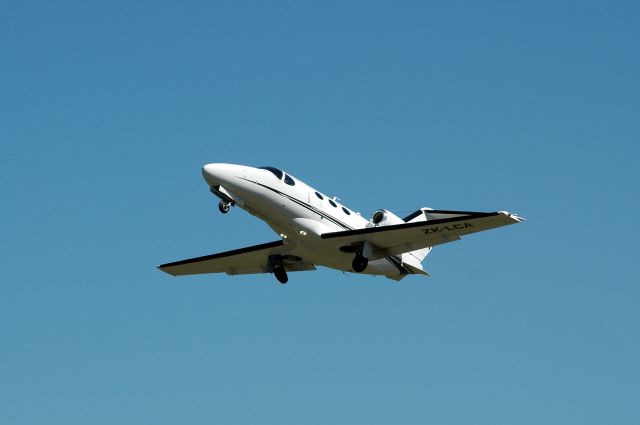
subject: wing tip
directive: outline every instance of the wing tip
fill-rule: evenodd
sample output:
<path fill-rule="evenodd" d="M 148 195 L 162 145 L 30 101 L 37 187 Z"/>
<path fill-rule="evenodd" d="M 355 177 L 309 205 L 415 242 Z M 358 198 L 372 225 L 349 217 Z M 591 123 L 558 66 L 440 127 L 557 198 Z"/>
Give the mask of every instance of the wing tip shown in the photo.
<path fill-rule="evenodd" d="M 167 270 L 166 268 L 166 264 L 161 264 L 163 265 L 157 265 L 156 268 L 161 271 L 175 277 L 175 276 L 179 276 L 176 274 L 174 274 Z"/>

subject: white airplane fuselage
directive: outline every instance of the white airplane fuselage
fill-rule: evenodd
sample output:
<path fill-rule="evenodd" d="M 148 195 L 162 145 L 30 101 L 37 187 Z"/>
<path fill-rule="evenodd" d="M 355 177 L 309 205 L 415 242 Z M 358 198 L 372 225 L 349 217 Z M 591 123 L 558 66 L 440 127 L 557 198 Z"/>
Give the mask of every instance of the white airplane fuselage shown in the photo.
<path fill-rule="evenodd" d="M 202 170 L 203 176 L 211 191 L 220 199 L 219 210 L 226 214 L 232 206 L 237 206 L 266 222 L 281 237 L 275 241 L 162 264 L 157 268 L 173 276 L 218 273 L 225 273 L 229 275 L 272 273 L 280 283 L 288 283 L 288 272 L 312 271 L 319 265 L 347 272 L 381 275 L 394 280 L 400 280 L 408 275 L 427 275 L 421 263 L 434 246 L 453 242 L 474 233 L 522 222 L 522 218 L 507 211 L 485 212 L 440 210 L 423 207 L 402 219 L 388 210 L 376 210 L 369 220 L 338 202 L 337 198 L 331 198 L 277 168 L 216 163 L 205 165 Z"/>
<path fill-rule="evenodd" d="M 322 251 L 320 242 L 322 234 L 340 231 L 366 228 L 370 222 L 357 213 L 296 178 L 284 173 L 280 179 L 273 171 L 266 169 L 234 164 L 215 163 L 205 165 L 202 170 L 203 177 L 214 193 L 233 204 L 266 222 L 288 244 L 293 245 L 300 256 L 315 264 L 348 272 L 352 268 L 353 253 L 346 252 Z M 396 280 L 406 274 L 402 269 L 401 260 L 397 257 L 370 261 L 364 273 L 374 275 L 383 275 Z"/>

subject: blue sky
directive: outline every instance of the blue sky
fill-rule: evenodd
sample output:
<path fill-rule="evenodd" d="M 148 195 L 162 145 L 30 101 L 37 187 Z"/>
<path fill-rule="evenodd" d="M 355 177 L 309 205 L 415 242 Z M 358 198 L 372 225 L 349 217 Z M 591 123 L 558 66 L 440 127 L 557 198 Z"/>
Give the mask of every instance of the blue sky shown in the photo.
<path fill-rule="evenodd" d="M 639 8 L 635 2 L 126 2 L 20 1 L 0 5 L 0 94 L 2 276 L 0 282 L 0 423 L 15 424 L 426 424 L 637 424 L 640 419 L 639 269 L 638 170 L 640 123 Z M 529 218 L 524 224 L 475 235 L 434 250 L 424 264 L 434 277 L 393 281 L 326 270 L 291 275 L 289 285 L 279 285 L 272 276 L 208 276 L 173 278 L 154 269 L 159 263 L 275 240 L 270 228 L 238 209 L 222 217 L 199 172 L 207 161 L 279 166 L 365 215 L 384 207 L 403 215 L 421 207 L 484 211 L 509 210 Z"/>

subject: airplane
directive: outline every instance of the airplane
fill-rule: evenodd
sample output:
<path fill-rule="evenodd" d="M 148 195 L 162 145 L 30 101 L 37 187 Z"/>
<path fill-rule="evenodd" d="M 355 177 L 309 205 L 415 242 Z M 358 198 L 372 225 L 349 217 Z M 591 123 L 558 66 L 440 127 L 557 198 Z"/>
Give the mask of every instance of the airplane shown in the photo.
<path fill-rule="evenodd" d="M 439 210 L 423 207 L 403 218 L 385 209 L 376 210 L 369 219 L 340 203 L 338 197 L 330 197 L 280 169 L 269 166 L 259 167 L 222 163 L 210 163 L 203 166 L 202 175 L 212 193 L 220 199 L 218 208 L 224 215 L 236 206 L 267 223 L 281 237 L 275 241 L 214 254 L 158 265 L 159 269 L 173 276 L 224 272 L 229 275 L 272 273 L 281 284 L 288 282 L 288 272 L 315 270 L 318 265 L 345 272 L 384 276 L 397 281 L 409 275 L 428 275 L 421 263 L 434 246 L 455 241 L 466 235 L 498 227 L 523 222 L 523 218 L 506 211 L 490 212 L 478 212 Z"/>

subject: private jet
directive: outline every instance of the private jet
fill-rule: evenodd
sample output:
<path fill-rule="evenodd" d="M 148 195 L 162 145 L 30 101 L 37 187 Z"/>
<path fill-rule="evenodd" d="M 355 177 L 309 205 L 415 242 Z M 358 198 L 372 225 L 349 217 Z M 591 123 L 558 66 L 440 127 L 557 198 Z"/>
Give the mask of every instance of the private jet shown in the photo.
<path fill-rule="evenodd" d="M 428 275 L 421 263 L 434 246 L 455 241 L 469 234 L 521 222 L 525 219 L 506 211 L 486 212 L 453 211 L 421 208 L 402 219 L 387 209 L 376 210 L 369 220 L 341 203 L 337 197 L 330 197 L 280 169 L 270 166 L 258 167 L 221 163 L 211 163 L 203 167 L 202 174 L 212 193 L 220 199 L 218 207 L 221 213 L 227 214 L 231 208 L 237 206 L 265 222 L 279 235 L 279 240 L 219 253 L 162 264 L 159 269 L 174 276 L 225 272 L 229 275 L 271 273 L 283 284 L 287 282 L 289 272 L 315 270 L 318 265 L 346 272 L 379 275 L 398 281 L 408 275 Z"/>

